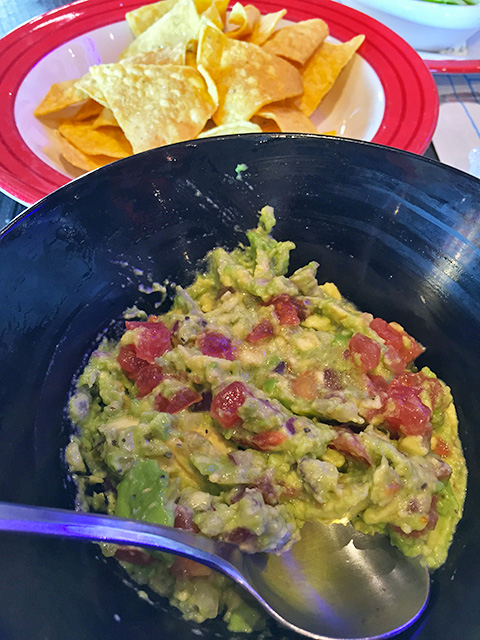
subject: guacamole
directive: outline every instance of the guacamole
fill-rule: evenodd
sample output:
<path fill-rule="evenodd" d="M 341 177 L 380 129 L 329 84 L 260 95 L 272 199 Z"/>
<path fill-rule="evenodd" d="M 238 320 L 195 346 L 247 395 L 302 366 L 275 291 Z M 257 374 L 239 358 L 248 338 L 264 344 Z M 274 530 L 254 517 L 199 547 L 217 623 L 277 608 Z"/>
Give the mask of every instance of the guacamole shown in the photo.
<path fill-rule="evenodd" d="M 79 508 L 178 527 L 237 544 L 243 551 L 281 553 L 295 544 L 306 521 L 351 522 L 360 532 L 386 534 L 407 556 L 417 556 L 433 570 L 445 561 L 457 522 L 461 516 L 466 486 L 466 471 L 450 389 L 426 366 L 417 369 L 414 362 L 425 350 L 401 325 L 362 312 L 342 297 L 334 283 L 318 284 L 314 261 L 286 276 L 293 243 L 276 241 L 270 234 L 276 220 L 271 206 L 262 208 L 257 229 L 247 231 L 248 244 L 230 252 L 218 247 L 208 254 L 208 268 L 186 289 L 178 287 L 171 309 L 163 315 L 128 317 L 120 341 L 102 341 L 75 384 L 68 409 L 76 429 L 66 450 L 66 460 L 77 484 Z M 104 554 L 115 556 L 139 585 L 147 585 L 180 609 L 186 618 L 199 622 L 221 614 L 232 631 L 249 631 L 262 625 L 262 615 L 226 578 L 198 563 L 159 552 L 103 544 Z"/>

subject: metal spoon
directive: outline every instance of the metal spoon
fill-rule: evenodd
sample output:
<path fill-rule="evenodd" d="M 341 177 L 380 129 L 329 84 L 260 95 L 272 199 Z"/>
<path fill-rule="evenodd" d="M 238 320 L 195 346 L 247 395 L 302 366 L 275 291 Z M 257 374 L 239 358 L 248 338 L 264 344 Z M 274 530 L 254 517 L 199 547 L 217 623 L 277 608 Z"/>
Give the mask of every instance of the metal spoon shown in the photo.
<path fill-rule="evenodd" d="M 417 619 L 425 607 L 429 590 L 428 570 L 393 547 L 384 536 L 369 536 L 358 533 L 351 526 L 308 524 L 302 529 L 302 539 L 288 552 L 280 556 L 262 553 L 250 555 L 243 553 L 234 545 L 217 541 L 178 529 L 108 516 L 0 502 L 0 530 L 72 538 L 76 538 L 155 548 L 197 560 L 228 576 L 248 591 L 277 622 L 296 632 L 312 639 L 355 639 L 370 640 L 390 637 L 403 630 Z"/>

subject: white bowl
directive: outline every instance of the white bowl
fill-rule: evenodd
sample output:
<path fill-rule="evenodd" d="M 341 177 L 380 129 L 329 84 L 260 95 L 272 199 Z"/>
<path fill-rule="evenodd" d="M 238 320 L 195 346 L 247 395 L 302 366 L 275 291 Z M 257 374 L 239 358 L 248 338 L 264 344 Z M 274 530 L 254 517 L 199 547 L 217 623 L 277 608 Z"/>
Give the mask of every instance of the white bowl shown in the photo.
<path fill-rule="evenodd" d="M 436 52 L 448 49 L 453 49 L 464 46 L 468 38 L 480 29 L 480 5 L 451 5 L 421 0 L 338 0 L 343 4 L 367 14 L 381 22 L 394 31 L 404 39 L 415 49 L 421 51 Z"/>

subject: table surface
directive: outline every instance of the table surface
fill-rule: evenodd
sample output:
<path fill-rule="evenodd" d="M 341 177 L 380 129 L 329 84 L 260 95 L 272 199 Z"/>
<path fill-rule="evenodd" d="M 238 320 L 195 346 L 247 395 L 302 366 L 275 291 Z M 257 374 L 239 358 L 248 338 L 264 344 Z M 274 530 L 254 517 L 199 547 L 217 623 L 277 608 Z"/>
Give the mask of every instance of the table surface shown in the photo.
<path fill-rule="evenodd" d="M 0 0 L 0 37 L 32 18 L 45 12 L 68 3 L 67 1 L 59 0 L 17 0 L 13 1 L 7 0 Z M 8 196 L 0 192 L 0 228 L 26 208 Z M 434 148 L 431 144 L 424 155 L 431 158 L 439 159 Z"/>

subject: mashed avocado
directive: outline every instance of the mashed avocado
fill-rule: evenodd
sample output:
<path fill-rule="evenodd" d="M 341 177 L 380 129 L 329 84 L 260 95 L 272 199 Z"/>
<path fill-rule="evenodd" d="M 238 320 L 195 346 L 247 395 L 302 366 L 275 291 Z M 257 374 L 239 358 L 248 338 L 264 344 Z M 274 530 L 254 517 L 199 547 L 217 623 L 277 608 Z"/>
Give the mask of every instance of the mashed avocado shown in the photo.
<path fill-rule="evenodd" d="M 317 264 L 312 262 L 286 277 L 292 242 L 277 242 L 270 234 L 275 222 L 273 211 L 268 205 L 261 210 L 258 228 L 247 232 L 248 244 L 228 252 L 219 247 L 209 254 L 209 267 L 187 290 L 179 287 L 171 309 L 166 314 L 127 320 L 120 342 L 104 341 L 91 357 L 70 400 L 70 416 L 77 429 L 66 450 L 66 459 L 78 485 L 80 508 L 174 526 L 237 544 L 245 551 L 281 553 L 293 545 L 306 521 L 349 522 L 364 533 L 382 532 L 408 556 L 417 556 L 433 570 L 443 564 L 464 504 L 466 472 L 450 390 L 427 366 L 419 370 L 413 362 L 425 349 L 398 324 L 362 312 L 342 297 L 334 283 L 319 284 L 316 278 Z M 262 616 L 226 578 L 193 561 L 116 545 L 104 545 L 104 553 L 115 556 L 139 584 L 149 585 L 197 623 L 222 614 L 232 631 L 249 631 L 262 625 Z"/>

